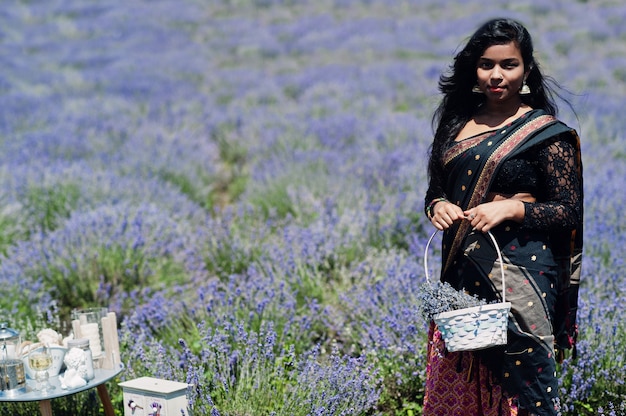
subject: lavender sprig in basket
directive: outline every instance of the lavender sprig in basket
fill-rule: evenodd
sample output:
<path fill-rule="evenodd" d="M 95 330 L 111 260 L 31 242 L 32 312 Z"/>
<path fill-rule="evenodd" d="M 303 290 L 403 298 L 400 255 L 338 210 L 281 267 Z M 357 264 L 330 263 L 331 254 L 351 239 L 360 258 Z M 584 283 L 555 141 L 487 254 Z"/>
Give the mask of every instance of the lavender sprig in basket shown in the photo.
<path fill-rule="evenodd" d="M 462 290 L 458 290 L 454 288 L 447 282 L 432 282 L 428 281 L 420 287 L 420 292 L 417 299 L 420 301 L 419 308 L 422 314 L 427 321 L 434 320 L 436 316 L 444 312 L 457 310 L 479 306 L 488 304 L 485 300 L 479 298 L 471 295 Z"/>
<path fill-rule="evenodd" d="M 489 304 L 462 291 L 457 291 L 447 283 L 433 283 L 429 280 L 427 259 L 429 246 L 437 231 L 435 231 L 429 239 L 424 252 L 424 267 L 427 283 L 423 288 L 421 309 L 427 318 L 433 320 L 441 333 L 448 352 L 477 350 L 506 344 L 507 340 L 508 315 L 512 304 L 505 301 L 505 281 L 503 261 L 497 242 L 492 234 L 488 232 L 489 237 L 496 248 L 502 277 L 502 302 Z"/>

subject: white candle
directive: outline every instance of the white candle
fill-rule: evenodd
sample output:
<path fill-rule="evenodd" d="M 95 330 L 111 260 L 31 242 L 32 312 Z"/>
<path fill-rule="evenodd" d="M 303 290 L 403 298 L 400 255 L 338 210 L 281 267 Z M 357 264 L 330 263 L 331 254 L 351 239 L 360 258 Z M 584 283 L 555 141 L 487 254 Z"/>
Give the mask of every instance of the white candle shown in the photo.
<path fill-rule="evenodd" d="M 102 352 L 101 347 L 101 343 L 100 339 L 99 328 L 97 323 L 88 323 L 82 324 L 80 326 L 81 337 L 89 339 L 89 346 L 92 352 L 92 355 L 95 357 L 99 356 Z"/>

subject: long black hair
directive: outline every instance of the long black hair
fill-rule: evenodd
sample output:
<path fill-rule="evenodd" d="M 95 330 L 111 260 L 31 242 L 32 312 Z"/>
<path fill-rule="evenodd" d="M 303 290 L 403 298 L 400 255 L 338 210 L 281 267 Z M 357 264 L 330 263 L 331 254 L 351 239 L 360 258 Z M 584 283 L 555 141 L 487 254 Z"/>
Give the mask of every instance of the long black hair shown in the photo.
<path fill-rule="evenodd" d="M 547 81 L 558 86 L 554 80 L 544 77 L 533 54 L 534 50 L 530 34 L 522 24 L 512 19 L 498 18 L 487 21 L 473 34 L 463 49 L 456 55 L 448 73 L 441 75 L 438 86 L 443 98 L 435 112 L 432 121 L 435 128 L 435 135 L 431 148 L 428 172 L 430 177 L 442 174 L 441 158 L 446 144 L 455 138 L 463 127 L 468 122 L 485 100 L 484 94 L 473 94 L 472 89 L 477 82 L 476 66 L 479 59 L 488 47 L 513 42 L 519 47 L 525 68 L 524 69 L 528 74 L 526 82 L 532 93 L 525 95 L 521 95 L 522 101 L 534 109 L 542 109 L 552 115 L 556 115 L 558 109 L 553 97 L 555 93 L 548 87 Z"/>

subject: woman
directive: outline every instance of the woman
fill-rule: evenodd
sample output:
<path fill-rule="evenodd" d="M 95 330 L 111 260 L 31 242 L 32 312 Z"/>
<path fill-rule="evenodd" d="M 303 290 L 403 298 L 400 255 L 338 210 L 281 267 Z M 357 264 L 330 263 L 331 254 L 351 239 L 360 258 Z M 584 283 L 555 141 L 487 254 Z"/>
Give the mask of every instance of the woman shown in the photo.
<path fill-rule="evenodd" d="M 425 200 L 425 211 L 435 228 L 443 231 L 442 279 L 455 287 L 491 301 L 499 299 L 502 286 L 496 252 L 484 233 L 492 231 L 501 250 L 506 271 L 506 301 L 512 302 L 506 346 L 489 348 L 481 351 L 448 352 L 434 323 L 429 332 L 428 360 L 424 415 L 560 415 L 556 369 L 557 354 L 574 346 L 576 333 L 575 319 L 582 244 L 583 192 L 579 141 L 576 132 L 554 118 L 557 110 L 551 93 L 534 57 L 531 36 L 520 23 L 509 19 L 494 19 L 481 26 L 456 56 L 449 75 L 442 75 L 439 84 L 443 98 L 433 118 L 436 128 L 429 164 L 429 186 Z"/>

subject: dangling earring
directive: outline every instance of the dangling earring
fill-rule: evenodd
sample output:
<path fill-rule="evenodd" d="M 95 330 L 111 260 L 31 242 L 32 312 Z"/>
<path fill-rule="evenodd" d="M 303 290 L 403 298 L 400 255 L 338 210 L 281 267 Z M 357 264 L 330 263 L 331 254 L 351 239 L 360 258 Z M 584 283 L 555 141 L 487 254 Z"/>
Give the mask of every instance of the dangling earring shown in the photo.
<path fill-rule="evenodd" d="M 520 95 L 526 95 L 531 94 L 531 91 L 525 80 L 524 80 L 523 84 L 519 91 Z"/>
<path fill-rule="evenodd" d="M 482 94 L 484 93 L 477 84 L 475 85 L 474 85 L 472 89 L 472 93 L 478 94 Z"/>

